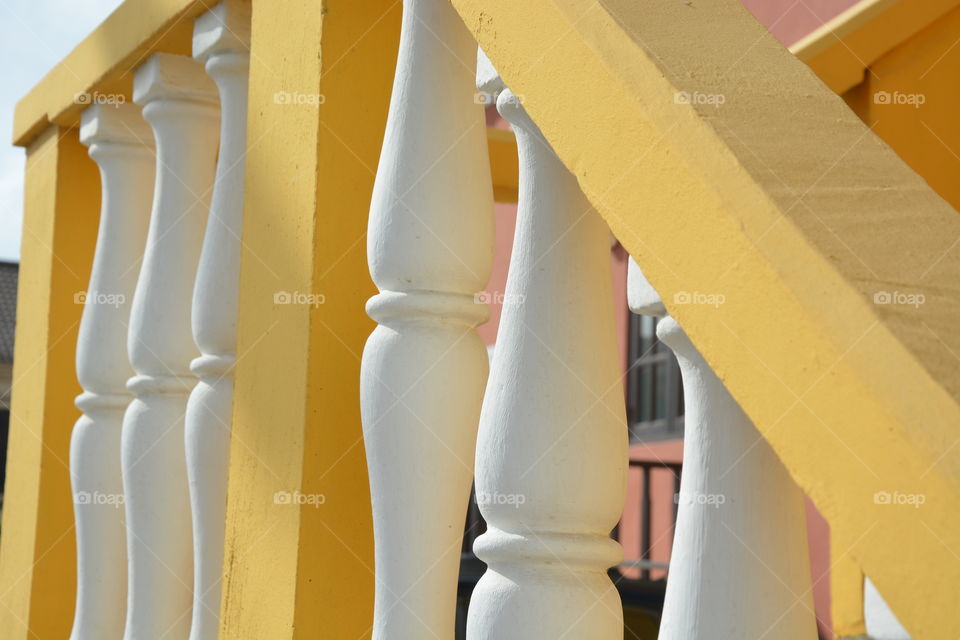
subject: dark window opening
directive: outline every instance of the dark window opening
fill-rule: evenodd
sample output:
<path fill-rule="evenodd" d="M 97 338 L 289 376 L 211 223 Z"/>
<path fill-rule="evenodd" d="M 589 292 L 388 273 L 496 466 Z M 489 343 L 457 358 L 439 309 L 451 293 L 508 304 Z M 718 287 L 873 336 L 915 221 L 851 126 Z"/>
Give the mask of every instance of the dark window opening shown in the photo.
<path fill-rule="evenodd" d="M 631 444 L 636 443 L 678 438 L 682 437 L 684 408 L 681 378 L 678 363 L 672 351 L 656 337 L 657 318 L 631 314 L 629 335 L 627 389 L 627 414 Z"/>

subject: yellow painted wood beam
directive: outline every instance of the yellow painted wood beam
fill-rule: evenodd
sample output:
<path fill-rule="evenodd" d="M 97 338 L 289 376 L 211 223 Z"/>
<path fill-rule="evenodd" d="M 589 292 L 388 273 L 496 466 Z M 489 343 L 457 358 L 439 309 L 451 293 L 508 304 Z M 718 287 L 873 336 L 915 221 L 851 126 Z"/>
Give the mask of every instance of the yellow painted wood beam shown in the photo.
<path fill-rule="evenodd" d="M 193 19 L 214 3 L 202 0 L 127 0 L 40 81 L 16 106 L 13 141 L 15 145 L 26 146 L 51 122 L 66 127 L 78 126 L 81 111 L 88 105 L 77 99 L 77 95 L 122 95 L 127 100 L 131 100 L 133 72 L 149 55 L 157 51 L 191 56 Z M 515 202 L 517 185 L 516 143 L 511 131 L 491 128 L 488 133 L 495 192 L 498 201 Z"/>
<path fill-rule="evenodd" d="M 131 100 L 133 72 L 151 53 L 161 51 L 191 56 L 193 19 L 214 3 L 209 0 L 126 0 L 64 59 L 53 68 L 17 105 L 15 110 L 13 143 L 25 147 L 52 122 L 66 128 L 78 126 L 80 114 L 86 105 L 77 95 L 121 95 L 127 100 Z M 495 194 L 498 201 L 515 202 L 517 198 L 517 171 L 516 144 L 512 131 L 490 128 L 488 135 Z"/>
<path fill-rule="evenodd" d="M 98 169 L 78 141 L 77 130 L 50 126 L 28 147 L 25 174 L 23 231 L 17 305 L 17 321 L 2 533 L 0 537 L 0 637 L 11 640 L 68 637 L 72 625 L 76 585 L 76 555 L 69 469 L 69 445 L 72 428 L 79 415 L 72 401 L 81 392 L 75 374 L 76 341 L 82 307 L 75 296 L 87 288 L 96 238 L 100 201 Z"/>
<path fill-rule="evenodd" d="M 517 202 L 519 173 L 516 139 L 512 130 L 505 129 L 487 128 L 488 151 L 490 158 L 491 175 L 494 189 L 494 197 L 497 202 Z"/>
<path fill-rule="evenodd" d="M 86 105 L 77 95 L 98 93 L 123 95 L 129 101 L 132 96 L 133 70 L 154 51 L 191 55 L 193 18 L 216 3 L 209 0 L 125 0 L 116 10 L 61 61 L 17 104 L 14 117 L 13 143 L 25 147 L 51 123 L 66 127 L 78 126 L 80 113 Z"/>
<path fill-rule="evenodd" d="M 849 93 L 848 100 L 859 116 L 940 194 L 955 208 L 960 208 L 960 123 L 957 117 L 957 106 L 960 102 L 960 83 L 955 81 L 960 74 L 960 50 L 957 46 L 957 38 L 960 31 L 960 2 L 957 7 L 877 60 L 862 84 Z"/>
<path fill-rule="evenodd" d="M 868 68 L 884 55 L 959 5 L 960 0 L 862 0 L 823 25 L 790 47 L 796 56 L 808 64 L 829 87 L 840 95 L 863 81 Z"/>
<path fill-rule="evenodd" d="M 856 562 L 844 552 L 843 547 L 832 541 L 831 550 L 830 585 L 832 630 L 836 638 L 854 638 L 866 635 L 864 604 L 864 576 Z"/>
<path fill-rule="evenodd" d="M 528 111 L 697 346 L 831 525 L 838 539 L 879 588 L 899 618 L 918 640 L 960 636 L 960 612 L 953 602 L 960 571 L 960 429 L 960 217 L 799 60 L 777 42 L 736 0 L 701 0 L 697 2 L 609 0 L 451 0 L 509 86 L 524 97 Z M 685 304 L 683 293 L 722 294 L 722 305 Z"/>
<path fill-rule="evenodd" d="M 253 638 L 360 638 L 369 636 L 373 614 L 373 549 L 371 509 L 359 411 L 359 357 L 373 324 L 364 313 L 365 301 L 376 292 L 366 265 L 366 226 L 373 183 L 386 121 L 399 38 L 400 3 L 395 0 L 297 0 L 286 3 L 281 11 L 271 2 L 254 2 L 253 9 L 245 221 L 243 238 L 234 419 L 230 469 L 221 637 L 242 640 Z"/>

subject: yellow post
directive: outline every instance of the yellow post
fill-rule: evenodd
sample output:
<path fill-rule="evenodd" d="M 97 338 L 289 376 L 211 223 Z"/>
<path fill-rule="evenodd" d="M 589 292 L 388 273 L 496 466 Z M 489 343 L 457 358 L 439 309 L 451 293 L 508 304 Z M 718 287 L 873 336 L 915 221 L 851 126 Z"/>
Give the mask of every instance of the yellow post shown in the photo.
<path fill-rule="evenodd" d="M 960 71 L 960 58 L 953 49 L 960 24 L 960 9 L 955 9 L 878 60 L 859 88 L 861 100 L 856 106 L 857 114 L 914 169 L 923 176 L 927 183 L 955 208 L 960 208 L 960 185 L 956 179 L 960 164 L 960 128 L 954 107 L 960 99 L 960 88 L 953 80 Z"/>
<path fill-rule="evenodd" d="M 269 2 L 253 3 L 246 198 L 233 435 L 230 470 L 221 638 L 359 638 L 368 635 L 372 622 L 374 576 L 371 511 L 359 411 L 359 355 L 373 324 L 364 314 L 364 302 L 375 292 L 366 265 L 366 225 L 373 180 L 383 135 L 398 44 L 400 3 L 392 0 L 296 0 L 279 9 Z"/>
<path fill-rule="evenodd" d="M 865 636 L 866 632 L 864 613 L 864 575 L 852 557 L 844 553 L 836 540 L 831 540 L 831 552 L 830 585 L 832 627 L 835 637 L 841 639 Z M 839 554 L 834 558 L 834 554 Z"/>
<path fill-rule="evenodd" d="M 513 130 L 488 128 L 487 132 L 488 148 L 495 201 L 500 202 L 517 202 L 519 171 L 516 139 Z"/>
<path fill-rule="evenodd" d="M 66 638 L 70 633 L 75 597 L 75 540 L 68 460 L 71 429 L 79 414 L 72 402 L 81 389 L 76 380 L 74 358 L 82 305 L 75 302 L 75 294 L 86 289 L 94 251 L 99 214 L 99 177 L 95 165 L 79 142 L 76 130 L 50 126 L 28 147 L 25 177 L 24 220 L 18 295 L 14 374 L 2 534 L 0 541 L 0 636 L 6 640 Z"/>

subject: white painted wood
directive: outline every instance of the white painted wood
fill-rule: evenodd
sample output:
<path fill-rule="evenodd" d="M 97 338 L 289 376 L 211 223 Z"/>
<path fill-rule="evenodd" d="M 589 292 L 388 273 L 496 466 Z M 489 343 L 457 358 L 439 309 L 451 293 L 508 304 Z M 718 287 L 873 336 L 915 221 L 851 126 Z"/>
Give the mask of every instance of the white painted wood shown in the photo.
<path fill-rule="evenodd" d="M 247 0 L 225 0 L 196 20 L 194 34 L 194 57 L 205 64 L 206 71 L 217 83 L 221 105 L 220 146 L 211 205 L 193 294 L 192 317 L 193 337 L 202 355 L 191 363 L 191 370 L 199 379 L 188 400 L 185 427 L 185 448 L 192 510 L 194 557 L 193 613 L 190 640 L 214 640 L 218 637 L 228 470 L 232 410 L 242 221 L 249 65 L 250 4 Z"/>
<path fill-rule="evenodd" d="M 872 640 L 911 640 L 909 632 L 905 629 L 870 579 L 866 578 L 864 582 L 864 616 L 867 634 Z"/>
<path fill-rule="evenodd" d="M 672 317 L 667 315 L 659 321 L 656 335 L 676 353 L 683 379 L 685 410 L 684 458 L 676 528 L 659 640 L 719 640 L 770 639 L 815 640 L 817 636 L 810 576 L 803 495 L 764 439 Z M 632 311 L 662 317 L 667 310 L 632 259 L 627 288 Z"/>
<path fill-rule="evenodd" d="M 127 583 L 127 558 L 120 455 L 121 430 L 124 411 L 132 398 L 124 384 L 133 373 L 129 363 L 125 338 L 133 295 L 147 233 L 155 172 L 153 135 L 136 104 L 93 105 L 81 114 L 80 140 L 99 167 L 101 179 L 101 209 L 98 236 L 88 291 L 78 292 L 75 301 L 84 303 L 77 344 L 77 375 L 84 392 L 75 401 L 83 413 L 74 428 L 71 439 L 70 460 L 77 544 L 77 598 L 71 640 L 118 640 L 123 634 Z"/>
<path fill-rule="evenodd" d="M 401 41 L 388 122 L 372 199 L 368 237 L 368 257 L 371 274 L 380 292 L 368 302 L 367 311 L 379 324 L 364 347 L 361 377 L 361 406 L 373 508 L 377 581 L 373 637 L 378 640 L 417 640 L 453 637 L 461 541 L 471 485 L 477 425 L 488 368 L 486 350 L 474 327 L 488 318 L 488 308 L 474 297 L 487 283 L 493 256 L 493 205 L 482 107 L 474 98 L 476 44 L 447 0 L 407 0 L 404 4 Z"/>
<path fill-rule="evenodd" d="M 131 365 L 136 373 L 126 385 L 135 396 L 124 417 L 122 440 L 122 464 L 128 532 L 129 578 L 125 640 L 187 639 L 191 620 L 193 571 L 190 508 L 184 448 L 184 416 L 187 398 L 196 381 L 188 366 L 198 353 L 191 335 L 191 299 L 215 171 L 219 114 L 217 90 L 201 64 L 187 57 L 157 52 L 135 73 L 133 101 L 144 106 L 143 115 L 153 128 L 157 146 L 156 186 L 144 259 L 134 296 L 128 338 Z"/>
<path fill-rule="evenodd" d="M 622 560 L 622 547 L 608 536 L 621 514 L 625 496 L 627 457 L 627 433 L 613 310 L 609 230 L 509 89 L 498 96 L 498 109 L 516 131 L 520 164 L 520 189 L 515 239 L 493 365 L 483 406 L 477 450 L 476 491 L 488 529 L 474 544 L 475 553 L 489 566 L 473 593 L 468 616 L 467 636 L 472 640 L 623 639 L 621 602 L 606 570 Z"/>
<path fill-rule="evenodd" d="M 492 98 L 494 101 L 506 87 L 497 71 L 481 47 L 477 47 L 477 61 L 476 84 L 477 89 L 485 95 L 483 99 Z"/>
<path fill-rule="evenodd" d="M 657 293 L 645 278 L 635 260 L 631 257 L 628 262 L 628 276 L 627 285 L 628 307 L 634 314 L 658 317 L 666 316 L 666 309 Z"/>

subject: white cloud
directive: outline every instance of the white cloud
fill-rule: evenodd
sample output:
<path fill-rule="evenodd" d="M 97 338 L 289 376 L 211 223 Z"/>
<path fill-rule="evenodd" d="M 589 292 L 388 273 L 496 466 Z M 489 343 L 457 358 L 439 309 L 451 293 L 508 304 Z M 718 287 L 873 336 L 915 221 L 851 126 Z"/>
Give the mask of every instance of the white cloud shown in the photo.
<path fill-rule="evenodd" d="M 1 0 L 0 5 L 0 77 L 4 78 L 0 86 L 0 260 L 19 260 L 22 211 L 24 151 L 11 145 L 14 106 L 36 83 L 119 5 L 122 0 Z"/>

